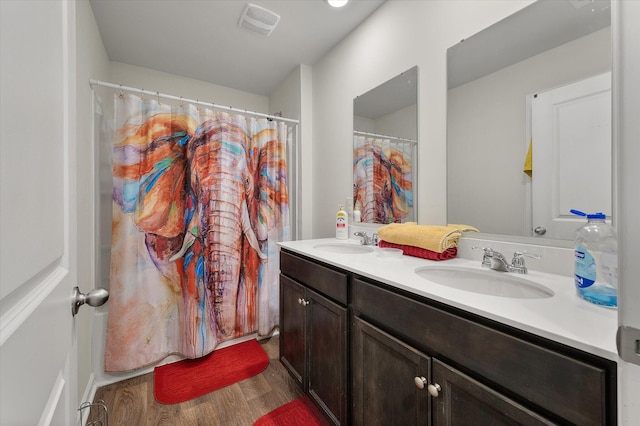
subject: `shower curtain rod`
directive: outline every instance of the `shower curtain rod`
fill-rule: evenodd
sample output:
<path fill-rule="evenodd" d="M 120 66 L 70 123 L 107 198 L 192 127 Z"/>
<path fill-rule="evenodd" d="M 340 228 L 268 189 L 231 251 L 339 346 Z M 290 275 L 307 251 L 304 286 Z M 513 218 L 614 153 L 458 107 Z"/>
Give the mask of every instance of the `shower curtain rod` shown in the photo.
<path fill-rule="evenodd" d="M 131 92 L 172 100 L 183 102 L 187 102 L 192 104 L 210 107 L 223 110 L 248 114 L 273 120 L 286 122 L 294 124 L 299 124 L 299 120 L 281 117 L 274 115 L 266 114 L 244 109 L 236 108 L 229 106 L 220 105 L 208 102 L 170 95 L 162 93 L 115 84 L 92 79 L 90 79 L 89 82 L 91 86 L 99 86 Z"/>
<path fill-rule="evenodd" d="M 395 140 L 395 141 L 407 143 L 412 144 L 417 144 L 416 140 L 407 139 L 398 137 L 384 135 L 372 133 L 357 131 L 353 131 L 354 134 L 364 136 L 370 136 L 378 138 L 391 139 Z"/>

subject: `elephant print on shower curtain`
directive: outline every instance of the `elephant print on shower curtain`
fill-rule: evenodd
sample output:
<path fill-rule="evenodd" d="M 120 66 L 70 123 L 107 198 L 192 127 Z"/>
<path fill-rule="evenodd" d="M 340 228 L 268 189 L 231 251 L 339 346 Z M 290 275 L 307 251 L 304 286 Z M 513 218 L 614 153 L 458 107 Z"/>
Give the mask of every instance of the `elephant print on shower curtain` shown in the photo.
<path fill-rule="evenodd" d="M 154 363 L 173 353 L 192 358 L 205 355 L 215 349 L 218 343 L 255 332 L 267 335 L 277 324 L 277 278 L 277 240 L 288 240 L 288 215 L 285 152 L 287 130 L 284 124 L 184 106 L 178 110 L 133 95 L 116 100 L 116 123 L 121 125 L 115 137 L 113 173 L 113 211 L 111 289 L 105 355 L 105 371 L 127 371 Z M 278 167 L 269 169 L 263 165 L 278 162 Z"/>
<path fill-rule="evenodd" d="M 240 282 L 240 272 L 243 265 L 243 257 L 251 257 L 251 251 L 243 253 L 243 242 L 249 244 L 261 259 L 267 259 L 262 252 L 251 223 L 247 201 L 254 189 L 254 177 L 249 167 L 248 157 L 249 141 L 245 131 L 239 125 L 226 119 L 226 115 L 220 115 L 202 124 L 188 145 L 187 156 L 190 166 L 190 183 L 197 202 L 197 209 L 190 231 L 201 243 L 204 260 L 204 277 L 208 308 L 211 322 L 222 337 L 235 337 L 236 309 L 239 284 L 251 287 L 253 291 L 256 286 L 248 284 L 257 281 L 252 275 L 258 272 L 256 268 L 244 268 L 245 275 Z M 248 300 L 251 312 L 255 311 L 255 306 Z"/>

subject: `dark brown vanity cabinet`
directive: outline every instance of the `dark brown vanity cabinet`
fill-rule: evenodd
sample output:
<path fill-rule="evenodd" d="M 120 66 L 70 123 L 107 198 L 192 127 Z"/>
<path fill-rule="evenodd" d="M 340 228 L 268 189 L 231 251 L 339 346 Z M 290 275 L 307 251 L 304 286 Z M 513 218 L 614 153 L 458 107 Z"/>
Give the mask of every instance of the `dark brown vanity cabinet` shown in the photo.
<path fill-rule="evenodd" d="M 421 425 L 516 425 L 570 424 L 589 425 L 616 424 L 616 363 L 568 348 L 548 348 L 540 338 L 514 335 L 483 324 L 480 318 L 462 316 L 452 308 L 431 304 L 386 288 L 382 285 L 355 278 L 351 282 L 352 400 L 353 423 L 357 425 L 386 424 Z M 388 423 L 393 419 L 402 419 L 402 422 Z M 370 413 L 371 406 L 375 406 L 375 413 Z"/>
<path fill-rule="evenodd" d="M 358 317 L 353 317 L 352 322 L 352 414 L 355 425 L 430 425 L 429 418 L 431 400 L 425 396 L 426 388 L 430 380 L 431 358 Z M 423 381 L 423 390 L 418 389 L 414 384 L 415 379 Z"/>
<path fill-rule="evenodd" d="M 388 425 L 392 424 L 413 425 L 506 425 L 511 424 L 534 425 L 552 424 L 541 417 L 449 366 L 425 354 L 358 317 L 353 317 L 352 337 L 353 384 L 352 389 L 354 425 Z"/>
<path fill-rule="evenodd" d="M 373 425 L 543 425 L 548 424 L 615 425 L 617 421 L 616 392 L 616 363 L 467 312 L 283 250 L 281 254 L 280 353 L 281 361 L 302 387 L 336 424 Z"/>
<path fill-rule="evenodd" d="M 347 329 L 348 325 L 347 292 L 348 275 L 323 266 L 292 254 L 282 251 L 280 256 L 281 262 L 280 289 L 280 359 L 293 378 L 298 382 L 304 392 L 308 394 L 335 424 L 342 425 L 347 424 Z"/>

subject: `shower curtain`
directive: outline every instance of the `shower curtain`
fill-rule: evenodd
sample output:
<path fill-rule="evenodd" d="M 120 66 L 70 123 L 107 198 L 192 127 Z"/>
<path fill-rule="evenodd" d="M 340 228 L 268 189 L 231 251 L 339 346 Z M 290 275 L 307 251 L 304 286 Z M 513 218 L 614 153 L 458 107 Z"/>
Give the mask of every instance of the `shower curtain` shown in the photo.
<path fill-rule="evenodd" d="M 155 363 L 173 353 L 192 359 L 208 354 L 221 342 L 257 332 L 261 335 L 269 334 L 278 323 L 278 249 L 275 242 L 289 239 L 289 217 L 287 187 L 286 143 L 291 134 L 284 123 L 214 111 L 189 104 L 174 106 L 138 96 L 115 95 L 115 135 L 113 143 L 113 214 L 109 305 L 105 353 L 105 372 L 128 371 Z"/>
<path fill-rule="evenodd" d="M 353 176 L 354 186 L 353 190 L 354 204 L 360 209 L 362 222 L 383 224 L 403 221 L 413 215 L 412 168 L 412 148 L 410 144 L 393 142 L 388 139 L 384 139 L 354 135 Z"/>

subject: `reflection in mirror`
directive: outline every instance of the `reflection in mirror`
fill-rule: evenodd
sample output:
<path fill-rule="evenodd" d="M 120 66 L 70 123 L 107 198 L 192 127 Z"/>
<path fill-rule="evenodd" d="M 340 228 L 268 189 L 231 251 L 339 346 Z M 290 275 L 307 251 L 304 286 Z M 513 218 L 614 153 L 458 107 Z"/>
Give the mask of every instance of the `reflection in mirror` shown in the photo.
<path fill-rule="evenodd" d="M 354 99 L 353 172 L 353 191 L 354 209 L 360 209 L 362 223 L 383 224 L 397 222 L 408 222 L 416 220 L 416 183 L 417 139 L 418 135 L 417 122 L 417 83 L 418 67 L 413 67 L 390 80 Z"/>
<path fill-rule="evenodd" d="M 610 4 L 609 0 L 581 1 L 539 1 L 448 49 L 447 148 L 447 222 L 471 224 L 491 238 L 567 247 L 580 223 L 569 213 L 570 209 L 611 214 L 611 49 Z"/>

